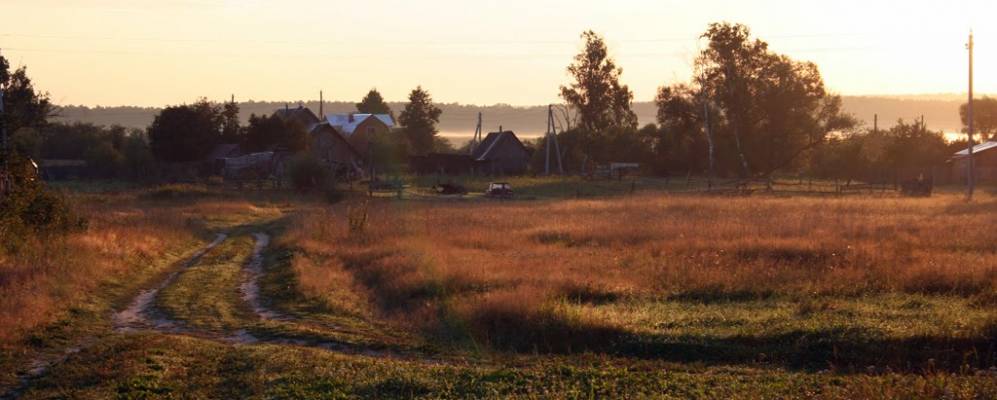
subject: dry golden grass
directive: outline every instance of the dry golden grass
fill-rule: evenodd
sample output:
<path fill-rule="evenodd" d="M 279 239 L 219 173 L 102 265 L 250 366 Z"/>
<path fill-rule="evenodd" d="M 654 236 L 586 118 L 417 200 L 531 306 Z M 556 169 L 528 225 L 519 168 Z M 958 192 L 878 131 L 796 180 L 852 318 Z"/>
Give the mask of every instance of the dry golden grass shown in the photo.
<path fill-rule="evenodd" d="M 363 236 L 348 234 L 346 207 L 307 213 L 297 220 L 282 241 L 334 260 L 324 264 L 300 262 L 296 267 L 303 286 L 317 294 L 343 282 L 345 270 L 363 285 L 386 313 L 402 323 L 423 327 L 459 325 L 487 342 L 495 335 L 530 336 L 526 325 L 556 332 L 566 318 L 572 327 L 565 336 L 572 337 L 604 327 L 605 323 L 557 305 L 564 302 L 598 304 L 625 299 L 687 300 L 701 302 L 760 299 L 776 296 L 852 296 L 896 293 L 968 297 L 991 304 L 997 285 L 997 230 L 993 229 L 997 198 L 984 196 L 965 204 L 958 195 L 942 195 L 927 199 L 883 198 L 742 198 L 650 195 L 621 199 L 579 200 L 555 202 L 372 203 L 369 224 Z M 807 315 L 812 307 L 801 307 L 800 315 Z"/>
<path fill-rule="evenodd" d="M 178 202 L 146 202 L 137 200 L 133 195 L 80 195 L 73 197 L 79 212 L 89 220 L 89 229 L 81 233 L 45 239 L 34 239 L 16 254 L 0 253 L 0 327 L 0 344 L 10 344 L 33 328 L 49 323 L 81 301 L 93 299 L 95 291 L 101 283 L 134 279 L 139 272 L 157 273 L 152 267 L 161 267 L 167 251 L 177 252 L 195 244 L 197 233 L 213 224 L 210 215 L 227 215 L 256 212 L 255 207 L 246 202 L 213 200 Z"/>

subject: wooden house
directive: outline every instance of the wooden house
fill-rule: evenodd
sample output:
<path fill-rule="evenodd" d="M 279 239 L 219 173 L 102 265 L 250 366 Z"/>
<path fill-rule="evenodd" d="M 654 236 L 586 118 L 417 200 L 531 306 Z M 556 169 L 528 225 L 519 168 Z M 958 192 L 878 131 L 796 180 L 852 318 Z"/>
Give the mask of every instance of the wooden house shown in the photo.
<path fill-rule="evenodd" d="M 387 114 L 370 114 L 350 113 L 348 114 L 333 114 L 326 116 L 324 122 L 339 132 L 362 157 L 366 158 L 369 154 L 369 143 L 372 137 L 376 135 L 385 134 L 389 133 L 395 126 L 393 118 Z"/>
<path fill-rule="evenodd" d="M 518 138 L 513 131 L 490 132 L 474 150 L 471 155 L 477 166 L 477 170 L 483 173 L 497 175 L 517 175 L 527 173 L 531 152 Z"/>

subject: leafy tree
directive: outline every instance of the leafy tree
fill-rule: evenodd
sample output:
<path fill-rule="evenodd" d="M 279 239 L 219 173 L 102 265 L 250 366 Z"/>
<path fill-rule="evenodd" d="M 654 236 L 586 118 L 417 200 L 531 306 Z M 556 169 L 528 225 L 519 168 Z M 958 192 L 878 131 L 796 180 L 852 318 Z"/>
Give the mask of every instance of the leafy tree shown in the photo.
<path fill-rule="evenodd" d="M 240 108 L 239 108 L 238 104 L 234 102 L 225 103 L 221 112 L 222 121 L 221 130 L 221 140 L 228 143 L 238 143 L 242 138 L 243 130 L 240 124 L 239 115 Z"/>
<path fill-rule="evenodd" d="M 369 139 L 369 147 L 372 158 L 370 162 L 377 172 L 383 172 L 396 173 L 407 164 L 407 157 L 409 153 L 409 145 L 406 137 L 395 132 L 382 132 L 371 136 Z"/>
<path fill-rule="evenodd" d="M 26 67 L 21 67 L 11 73 L 9 69 L 9 63 L 4 57 L 0 55 L 0 86 L 4 86 L 3 105 L 4 112 L 2 117 L 7 133 L 16 132 L 23 128 L 36 128 L 46 125 L 48 117 L 52 115 L 55 107 L 50 103 L 48 95 L 36 92 L 31 80 L 27 75 Z"/>
<path fill-rule="evenodd" d="M 355 105 L 359 113 L 380 114 L 388 114 L 393 116 L 393 113 L 388 104 L 384 100 L 380 93 L 375 89 L 371 89 L 365 97 L 360 102 Z"/>
<path fill-rule="evenodd" d="M 669 173 L 678 172 L 682 173 L 708 171 L 709 167 L 709 139 L 705 130 L 705 109 L 703 103 L 697 99 L 695 90 L 687 85 L 678 85 L 659 88 L 655 101 L 657 108 L 658 133 L 653 145 L 658 172 Z"/>
<path fill-rule="evenodd" d="M 636 115 L 631 108 L 633 95 L 627 86 L 618 82 L 622 71 L 608 55 L 608 49 L 602 37 L 590 30 L 582 33 L 581 37 L 585 42 L 585 46 L 581 53 L 575 56 L 574 62 L 566 68 L 576 81 L 567 86 L 561 86 L 561 97 L 577 111 L 581 128 L 591 132 L 600 133 L 612 128 L 627 128 L 636 129 L 638 123 Z"/>
<path fill-rule="evenodd" d="M 399 117 L 399 121 L 409 142 L 411 151 L 415 154 L 425 154 L 433 151 L 438 132 L 436 125 L 443 110 L 433 105 L 431 95 L 419 86 L 410 93 L 409 100 Z"/>
<path fill-rule="evenodd" d="M 710 42 L 697 58 L 694 65 L 695 74 L 691 86 L 659 89 L 659 121 L 664 125 L 688 126 L 692 120 L 690 112 L 705 114 L 708 106 L 718 166 L 724 172 L 736 170 L 740 176 L 769 176 L 777 170 L 794 167 L 803 154 L 824 142 L 830 133 L 844 131 L 856 125 L 854 119 L 843 112 L 840 97 L 827 93 L 817 67 L 814 63 L 794 61 L 785 56 L 771 52 L 766 42 L 751 38 L 749 29 L 741 24 L 713 23 L 702 37 Z M 664 103 L 688 110 L 675 114 L 660 109 Z"/>
<path fill-rule="evenodd" d="M 985 141 L 997 138 L 997 98 L 992 98 L 985 95 L 982 99 L 973 99 L 973 111 L 974 133 L 979 135 L 979 141 Z M 968 132 L 968 102 L 960 105 L 960 117 L 964 128 L 964 132 Z"/>
<path fill-rule="evenodd" d="M 951 155 L 942 132 L 930 131 L 922 121 L 916 121 L 909 124 L 900 119 L 887 133 L 892 140 L 885 153 L 886 161 L 898 170 L 919 170 L 942 165 Z"/>
<path fill-rule="evenodd" d="M 120 152 L 124 155 L 124 176 L 131 179 L 138 180 L 147 180 L 157 176 L 157 165 L 151 151 L 144 131 L 138 130 L 133 130 L 126 138 Z"/>
<path fill-rule="evenodd" d="M 16 251 L 23 242 L 36 235 L 55 235 L 86 228 L 86 221 L 76 216 L 66 199 L 56 192 L 47 191 L 35 175 L 34 169 L 25 156 L 4 149 L 5 153 L 0 155 L 4 169 L 0 173 L 11 186 L 3 188 L 4 192 L 0 199 L 0 244 L 8 251 Z M 0 55 L 0 85 L 4 86 L 2 125 L 9 132 L 16 132 L 24 141 L 20 144 L 31 143 L 21 150 L 26 153 L 38 150 L 38 129 L 45 126 L 53 109 L 46 95 L 36 93 L 24 66 L 10 74 L 8 61 Z"/>
<path fill-rule="evenodd" d="M 254 152 L 272 150 L 276 148 L 282 148 L 294 152 L 302 151 L 308 148 L 308 134 L 304 127 L 293 121 L 287 120 L 276 115 L 268 116 L 261 116 L 251 115 L 243 144 L 245 150 Z"/>
<path fill-rule="evenodd" d="M 168 106 L 158 114 L 148 129 L 151 150 L 157 159 L 169 162 L 187 162 L 200 160 L 207 156 L 215 145 L 219 143 L 223 119 L 220 108 L 203 99 L 192 105 Z"/>
<path fill-rule="evenodd" d="M 294 157 L 290 162 L 288 173 L 292 184 L 294 188 L 300 191 L 307 191 L 318 188 L 325 184 L 329 177 L 329 169 L 311 154 L 303 153 Z"/>

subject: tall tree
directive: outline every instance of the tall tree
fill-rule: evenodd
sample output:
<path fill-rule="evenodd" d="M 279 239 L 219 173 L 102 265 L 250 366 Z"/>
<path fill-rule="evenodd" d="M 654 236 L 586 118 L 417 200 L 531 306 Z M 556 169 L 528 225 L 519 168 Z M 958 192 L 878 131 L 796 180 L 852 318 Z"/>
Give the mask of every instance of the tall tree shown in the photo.
<path fill-rule="evenodd" d="M 979 141 L 985 141 L 997 138 L 997 98 L 992 98 L 987 95 L 980 99 L 974 99 L 973 103 L 974 107 L 973 111 L 974 133 L 979 135 Z M 964 127 L 964 131 L 968 131 L 967 103 L 960 105 L 960 115 L 962 123 Z"/>
<path fill-rule="evenodd" d="M 7 133 L 11 134 L 23 128 L 37 128 L 47 124 L 47 118 L 53 114 L 54 108 L 50 102 L 47 94 L 36 92 L 32 82 L 27 74 L 26 67 L 20 67 L 11 73 L 9 62 L 0 54 L 0 86 L 4 86 L 3 105 L 3 120 Z"/>
<path fill-rule="evenodd" d="M 388 114 L 394 116 L 389 106 L 384 100 L 381 94 L 375 89 L 370 90 L 366 96 L 361 101 L 355 105 L 359 113 L 378 114 Z"/>
<path fill-rule="evenodd" d="M 567 86 L 560 86 L 561 97 L 577 111 L 581 128 L 596 133 L 601 133 L 611 128 L 623 128 L 636 129 L 638 122 L 636 115 L 631 108 L 633 95 L 629 88 L 618 81 L 623 70 L 609 57 L 607 47 L 602 37 L 590 30 L 582 33 L 581 37 L 585 41 L 584 49 L 574 57 L 574 62 L 566 68 L 569 73 L 576 81 Z"/>
<path fill-rule="evenodd" d="M 306 129 L 296 122 L 275 115 L 269 116 L 261 116 L 251 115 L 244 139 L 243 145 L 246 150 L 254 152 L 271 150 L 278 147 L 285 148 L 293 152 L 304 151 L 308 146 L 308 138 Z"/>
<path fill-rule="evenodd" d="M 239 115 L 240 109 L 237 103 L 230 101 L 232 102 L 225 103 L 221 111 L 222 122 L 221 129 L 221 140 L 230 143 L 238 143 L 241 139 L 243 132 L 242 128 L 240 124 Z"/>
<path fill-rule="evenodd" d="M 411 151 L 415 154 L 425 154 L 433 151 L 436 137 L 438 133 L 436 125 L 443 110 L 433 105 L 431 95 L 419 86 L 410 93 L 409 100 L 399 117 L 399 121 L 409 142 Z"/>
<path fill-rule="evenodd" d="M 223 118 L 219 107 L 203 99 L 192 105 L 169 106 L 163 109 L 154 119 L 152 123 L 147 129 L 152 153 L 160 160 L 170 162 L 186 162 L 199 160 L 208 155 L 214 146 L 219 143 Z"/>
<path fill-rule="evenodd" d="M 736 160 L 733 165 L 740 176 L 769 176 L 775 171 L 793 166 L 802 154 L 823 142 L 831 132 L 848 130 L 855 125 L 855 119 L 843 112 L 840 97 L 827 93 L 817 66 L 808 62 L 797 62 L 785 56 L 771 52 L 766 42 L 751 38 L 750 31 L 745 25 L 725 23 L 713 23 L 702 37 L 710 42 L 695 61 L 692 90 L 685 91 L 686 101 L 697 104 L 696 110 L 710 110 L 710 127 L 716 141 L 719 165 L 729 170 L 732 159 Z M 673 118 L 689 118 L 683 114 L 673 116 L 661 108 L 659 100 L 659 118 L 664 126 Z"/>

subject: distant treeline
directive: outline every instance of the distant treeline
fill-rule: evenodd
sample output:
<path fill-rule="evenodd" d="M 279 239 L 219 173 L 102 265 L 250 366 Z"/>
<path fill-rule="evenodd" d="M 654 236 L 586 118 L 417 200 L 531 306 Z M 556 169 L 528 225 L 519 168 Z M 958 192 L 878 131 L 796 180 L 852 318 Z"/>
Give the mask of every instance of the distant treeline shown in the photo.
<path fill-rule="evenodd" d="M 931 130 L 958 131 L 962 125 L 959 119 L 959 106 L 966 101 L 954 96 L 908 98 L 873 96 L 842 96 L 844 109 L 866 125 L 872 128 L 874 115 L 878 113 L 880 127 L 886 129 L 891 127 L 900 119 L 910 120 L 919 119 L 923 116 L 926 124 Z M 444 103 L 436 105 L 443 110 L 438 128 L 445 135 L 465 133 L 470 135 L 474 130 L 478 112 L 482 112 L 486 131 L 496 131 L 500 125 L 507 130 L 512 130 L 525 137 L 538 136 L 544 132 L 546 121 L 546 106 L 526 106 L 494 105 L 486 106 Z M 116 107 L 93 107 L 68 105 L 59 107 L 58 115 L 52 121 L 83 122 L 106 126 L 119 125 L 129 128 L 147 128 L 161 108 L 124 106 Z M 296 107 L 300 102 L 287 102 L 250 101 L 238 103 L 243 124 L 247 123 L 250 115 L 269 115 L 275 110 L 286 105 Z M 641 125 L 655 122 L 657 108 L 654 102 L 633 102 L 633 109 Z M 356 112 L 355 102 L 327 101 L 323 106 L 326 113 Z M 300 103 L 318 112 L 319 108 L 318 100 Z M 388 102 L 392 110 L 402 110 L 404 102 Z"/>

